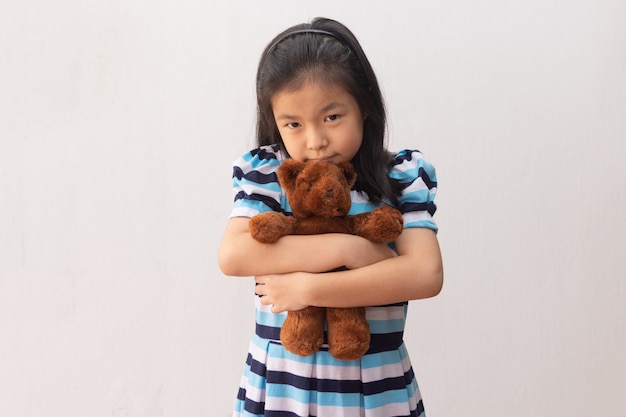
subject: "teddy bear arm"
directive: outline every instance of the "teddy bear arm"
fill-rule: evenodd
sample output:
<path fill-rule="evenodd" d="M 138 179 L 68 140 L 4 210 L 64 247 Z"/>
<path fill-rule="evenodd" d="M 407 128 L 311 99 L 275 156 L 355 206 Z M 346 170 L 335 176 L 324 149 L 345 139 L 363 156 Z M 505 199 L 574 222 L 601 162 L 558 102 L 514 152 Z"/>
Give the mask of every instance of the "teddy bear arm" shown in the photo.
<path fill-rule="evenodd" d="M 397 209 L 384 205 L 368 213 L 363 213 L 349 217 L 351 223 L 352 233 L 356 234 L 374 242 L 381 243 L 391 242 L 399 236 L 403 228 L 403 219 L 401 214 Z"/>
<path fill-rule="evenodd" d="M 278 212 L 267 212 L 256 215 L 249 220 L 249 228 L 251 236 L 256 240 L 262 243 L 273 243 L 282 237 L 292 233 L 296 224 L 295 218 Z"/>

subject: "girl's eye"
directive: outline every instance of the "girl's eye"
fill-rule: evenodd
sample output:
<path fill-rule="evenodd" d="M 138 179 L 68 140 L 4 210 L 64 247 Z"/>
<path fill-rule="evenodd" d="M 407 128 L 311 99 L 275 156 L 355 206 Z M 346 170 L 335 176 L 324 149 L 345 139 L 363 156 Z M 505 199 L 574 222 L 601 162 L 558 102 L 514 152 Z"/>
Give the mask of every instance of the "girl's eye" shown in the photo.
<path fill-rule="evenodd" d="M 294 129 L 300 126 L 301 125 L 297 122 L 290 122 L 292 123 L 288 123 L 287 126 L 289 128 Z"/>
<path fill-rule="evenodd" d="M 339 115 L 335 114 L 334 115 L 330 115 L 325 118 L 325 121 L 334 121 L 338 119 L 339 117 Z"/>

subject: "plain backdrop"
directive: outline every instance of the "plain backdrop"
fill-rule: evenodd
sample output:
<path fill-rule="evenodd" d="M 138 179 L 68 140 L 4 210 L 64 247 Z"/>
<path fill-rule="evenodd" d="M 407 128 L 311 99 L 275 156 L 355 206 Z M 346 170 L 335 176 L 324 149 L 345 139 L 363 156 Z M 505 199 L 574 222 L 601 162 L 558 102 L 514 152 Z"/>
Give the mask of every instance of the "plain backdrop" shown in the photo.
<path fill-rule="evenodd" d="M 344 22 L 358 36 L 377 73 L 389 108 L 389 148 L 419 148 L 439 170 L 438 221 L 446 274 L 443 292 L 435 299 L 411 302 L 405 338 L 430 417 L 561 417 L 625 417 L 626 408 L 626 3 L 619 0 L 527 1 L 320 1 L 315 2 L 261 1 L 0 0 L 0 415 L 12 417 L 209 417 L 230 415 L 253 326 L 253 280 L 223 276 L 215 262 L 219 241 L 232 204 L 230 182 L 232 161 L 254 144 L 254 79 L 260 52 L 275 34 L 294 24 L 324 15 Z"/>

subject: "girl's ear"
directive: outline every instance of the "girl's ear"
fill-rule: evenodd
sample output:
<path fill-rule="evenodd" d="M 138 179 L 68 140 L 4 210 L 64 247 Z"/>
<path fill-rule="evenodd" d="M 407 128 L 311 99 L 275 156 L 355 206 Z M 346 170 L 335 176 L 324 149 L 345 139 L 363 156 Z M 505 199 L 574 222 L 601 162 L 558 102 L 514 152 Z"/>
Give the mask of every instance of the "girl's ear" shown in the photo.
<path fill-rule="evenodd" d="M 293 189 L 295 186 L 295 181 L 300 173 L 303 169 L 306 163 L 291 159 L 285 159 L 280 166 L 277 171 L 277 175 L 279 183 L 284 189 Z"/>
<path fill-rule="evenodd" d="M 353 186 L 356 180 L 356 173 L 352 164 L 352 163 L 345 161 L 347 162 L 341 162 L 337 164 L 343 173 L 347 181 L 351 188 Z"/>

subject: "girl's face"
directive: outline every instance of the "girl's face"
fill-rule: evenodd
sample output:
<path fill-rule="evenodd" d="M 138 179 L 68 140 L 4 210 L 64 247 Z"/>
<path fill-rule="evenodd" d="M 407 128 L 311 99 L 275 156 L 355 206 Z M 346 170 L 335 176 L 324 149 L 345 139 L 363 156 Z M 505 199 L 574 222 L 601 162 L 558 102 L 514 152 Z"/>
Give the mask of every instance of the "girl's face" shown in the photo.
<path fill-rule="evenodd" d="M 323 161 L 338 162 L 351 161 L 361 146 L 363 135 L 363 126 L 364 118 L 355 99 L 341 87 L 312 82 L 307 82 L 300 88 L 294 91 L 279 92 L 272 97 L 271 101 L 274 118 L 286 149 L 293 159 L 304 162 L 311 161 Z"/>

